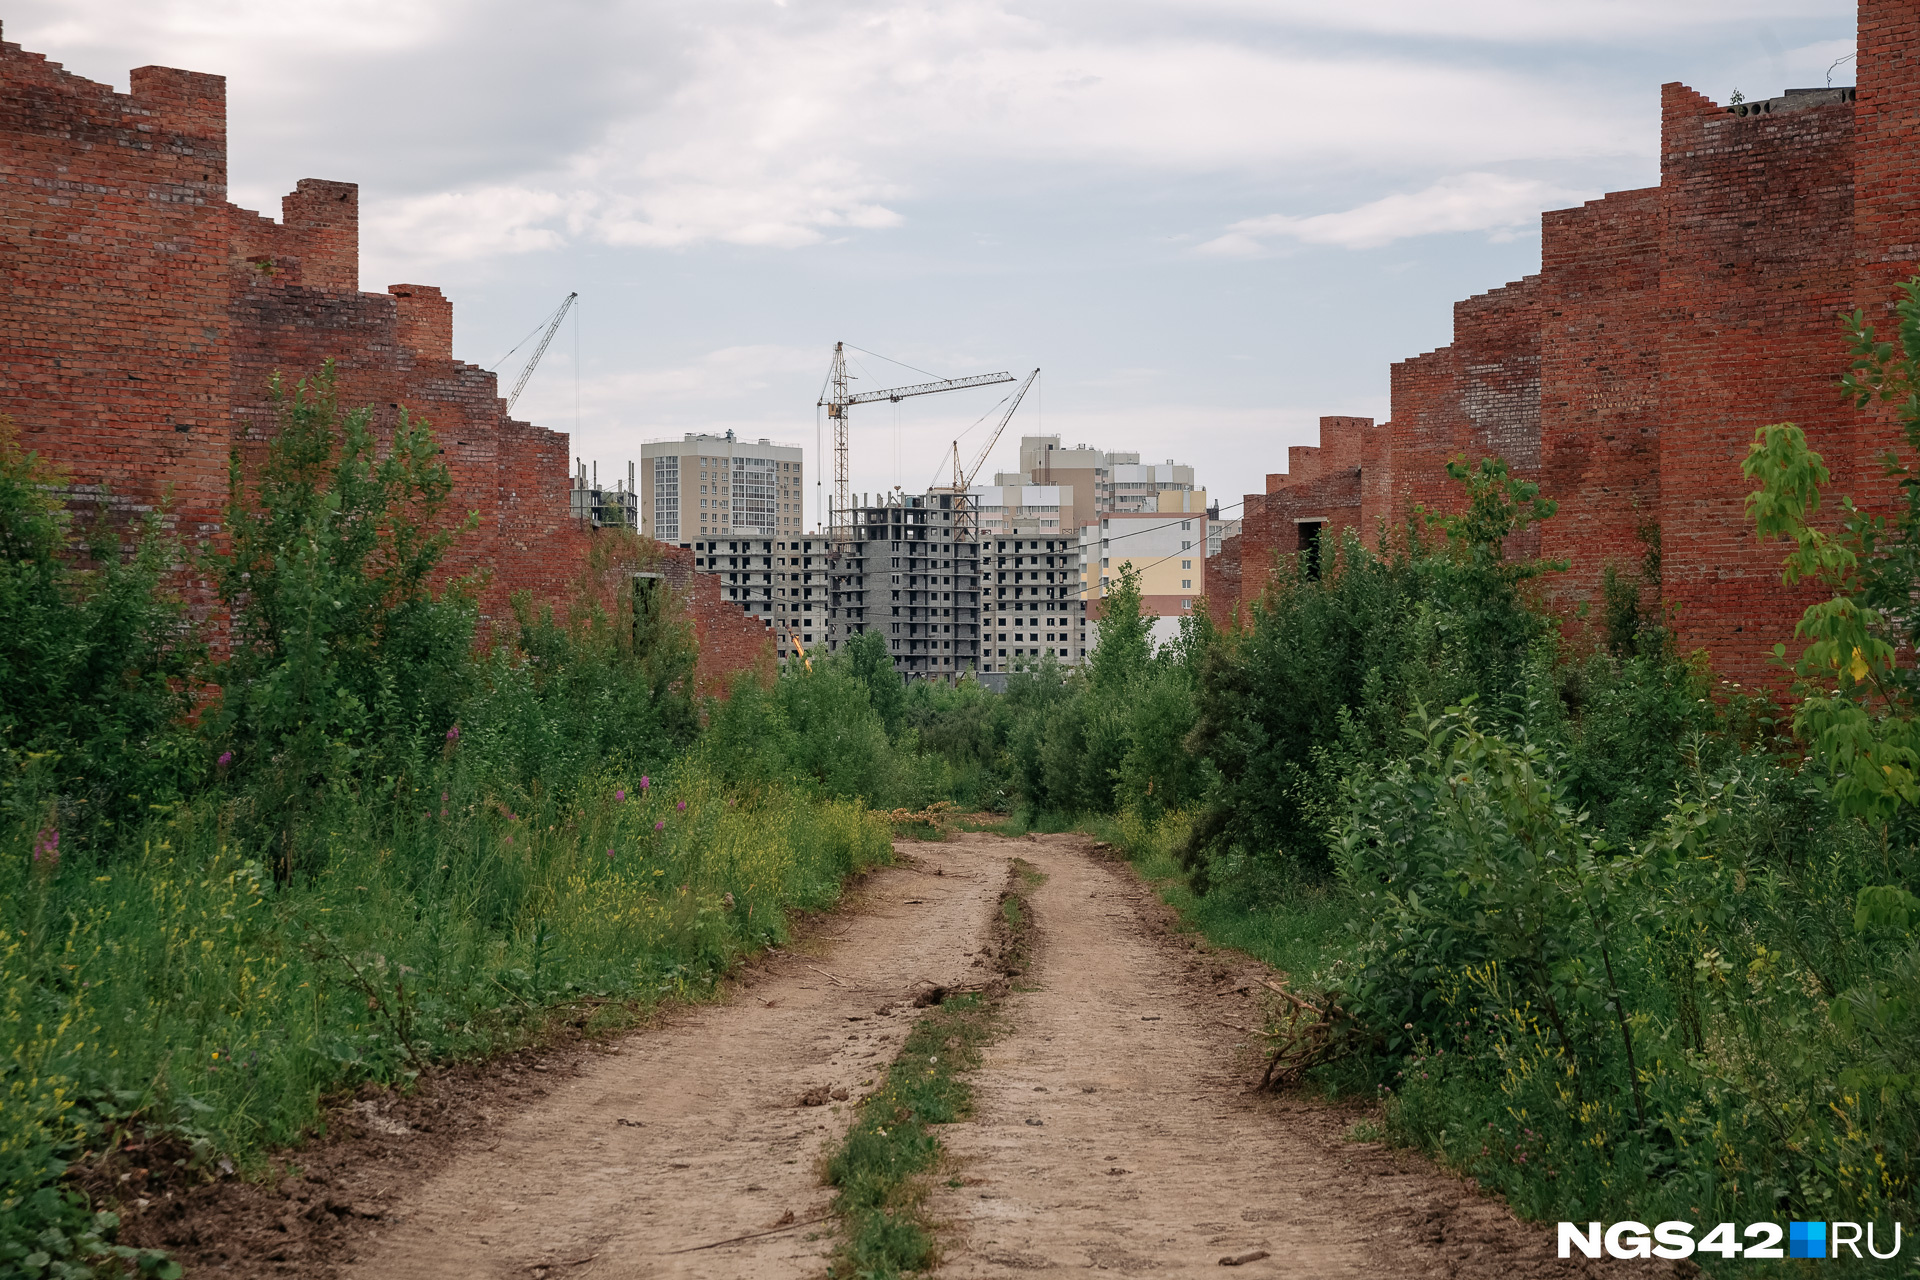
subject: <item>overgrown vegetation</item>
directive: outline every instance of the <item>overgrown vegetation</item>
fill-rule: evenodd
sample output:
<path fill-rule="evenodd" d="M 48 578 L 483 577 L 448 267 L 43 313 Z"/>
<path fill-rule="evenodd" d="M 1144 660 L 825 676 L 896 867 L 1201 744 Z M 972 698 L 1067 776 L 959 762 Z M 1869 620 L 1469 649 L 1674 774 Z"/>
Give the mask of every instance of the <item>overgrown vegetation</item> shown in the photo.
<path fill-rule="evenodd" d="M 1904 426 L 1878 516 L 1827 498 L 1826 464 L 1791 423 L 1759 429 L 1746 466 L 1757 533 L 1787 542 L 1785 578 L 1822 594 L 1776 654 L 1794 682 L 1787 708 L 1679 651 L 1660 605 L 1660 530 L 1646 525 L 1637 562 L 1607 566 L 1589 610 L 1569 620 L 1546 610 L 1539 587 L 1563 568 L 1518 554 L 1555 505 L 1497 459 L 1455 463 L 1461 511 L 1320 544 L 1315 565 L 1287 559 L 1230 628 L 1196 613 L 1156 648 L 1130 567 L 1121 567 L 1085 671 L 1041 662 L 994 695 L 974 683 L 900 685 L 877 634 L 716 701 L 695 697 L 688 633 L 669 602 L 632 593 L 645 543 L 604 537 L 564 617 L 520 605 L 512 629 L 477 636 L 471 584 L 444 582 L 447 488 L 424 428 L 403 422 L 385 444 L 334 401 L 329 375 L 286 392 L 280 439 L 258 467 L 235 466 L 231 547 L 200 561 L 233 615 L 232 644 L 210 662 L 166 571 L 181 555 L 156 518 L 122 550 L 108 524 L 68 519 L 53 475 L 9 443 L 0 452 L 0 602 L 34 624 L 0 637 L 0 810 L 10 842 L 0 983 L 9 1043 L 0 1111 L 0 1257 L 19 1267 L 165 1265 L 106 1256 L 111 1230 L 60 1178 L 135 1133 L 169 1135 L 189 1171 L 222 1154 L 244 1164 L 313 1123 L 325 1093 L 529 1036 L 557 1000 L 640 1001 L 702 992 L 740 950 L 779 938 L 785 908 L 828 901 L 843 875 L 885 857 L 889 822 L 933 838 L 955 810 L 992 810 L 1008 833 L 1087 825 L 1124 847 L 1199 929 L 1287 970 L 1295 997 L 1274 1048 L 1322 1088 L 1379 1097 L 1390 1137 L 1437 1152 L 1537 1217 L 1611 1221 L 1914 1220 L 1920 1131 L 1920 614 L 1920 281 L 1889 343 L 1856 315 L 1845 393 Z M 923 1266 L 931 1248 L 912 1188 L 937 1149 L 928 1126 L 964 1109 L 964 1084 L 942 1070 L 888 1079 L 833 1169 L 851 1225 L 837 1269 L 876 1276 Z"/>
<path fill-rule="evenodd" d="M 0 445 L 0 596 L 10 623 L 0 638 L 0 921 L 0 1271 L 27 1276 L 178 1271 L 163 1256 L 114 1246 L 112 1213 L 85 1200 L 70 1173 L 127 1169 L 129 1195 L 249 1167 L 319 1123 L 325 1097 L 368 1081 L 403 1085 L 429 1065 L 535 1039 L 559 1006 L 616 1021 L 663 998 L 701 998 L 741 953 L 784 938 L 787 910 L 828 905 L 848 875 L 889 858 L 890 825 L 867 807 L 875 788 L 822 777 L 796 733 L 756 742 L 753 726 L 873 717 L 863 692 L 853 716 L 832 709 L 838 670 L 718 704 L 695 697 L 691 633 L 670 598 L 635 597 L 632 574 L 652 553 L 638 538 L 602 535 L 560 615 L 517 601 L 514 627 L 476 638 L 473 583 L 445 583 L 440 566 L 460 527 L 443 508 L 451 488 L 425 425 L 405 421 L 376 443 L 366 414 L 339 405 L 331 370 L 280 392 L 280 430 L 261 458 L 233 462 L 228 543 L 186 563 L 158 517 L 133 530 L 127 550 L 106 522 L 73 522 L 58 499 L 61 479 L 8 437 Z M 175 587 L 197 574 L 215 583 L 233 624 L 212 662 Z"/>
<path fill-rule="evenodd" d="M 1295 997 L 1272 1028 L 1276 1053 L 1324 1088 L 1378 1096 L 1392 1137 L 1436 1152 L 1540 1218 L 1699 1222 L 1821 1220 L 1912 1222 L 1920 1151 L 1920 713 L 1914 656 L 1920 632 L 1920 281 L 1900 301 L 1898 339 L 1884 342 L 1856 315 L 1846 395 L 1898 416 L 1906 438 L 1875 516 L 1841 498 L 1837 519 L 1820 519 L 1828 470 L 1791 423 L 1759 429 L 1747 466 L 1757 533 L 1788 542 L 1784 581 L 1818 586 L 1822 597 L 1775 652 L 1795 680 L 1787 709 L 1679 651 L 1659 605 L 1660 530 L 1643 526 L 1639 561 L 1607 566 L 1592 607 L 1570 620 L 1549 613 L 1536 589 L 1564 567 L 1511 555 L 1554 504 L 1495 459 L 1452 466 L 1465 497 L 1459 515 L 1419 514 L 1404 528 L 1322 542 L 1315 565 L 1282 561 L 1241 626 L 1217 631 L 1198 619 L 1158 653 L 1138 643 L 1123 585 L 1088 673 L 1028 672 L 988 712 L 1016 804 L 1008 831 L 1082 825 L 1124 846 L 1198 928 L 1287 969 Z"/>

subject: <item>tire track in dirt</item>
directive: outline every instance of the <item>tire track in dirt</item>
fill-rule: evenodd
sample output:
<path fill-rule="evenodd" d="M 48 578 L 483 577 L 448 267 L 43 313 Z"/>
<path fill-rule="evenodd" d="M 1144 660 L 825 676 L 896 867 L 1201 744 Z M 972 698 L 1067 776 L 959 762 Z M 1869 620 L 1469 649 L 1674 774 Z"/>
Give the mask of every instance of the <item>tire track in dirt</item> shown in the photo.
<path fill-rule="evenodd" d="M 977 1108 L 973 1120 L 940 1130 L 955 1165 L 930 1200 L 931 1215 L 944 1226 L 942 1278 L 1025 1277 L 1107 1270 L 1165 1277 L 1219 1275 L 1222 1259 L 1258 1254 L 1235 1275 L 1305 1277 L 1485 1276 L 1511 1280 L 1569 1276 L 1680 1274 L 1672 1264 L 1562 1262 L 1551 1229 L 1517 1221 L 1504 1205 L 1413 1153 L 1343 1141 L 1353 1114 L 1328 1105 L 1252 1093 L 1258 1071 L 1234 1022 L 1257 1022 L 1249 1002 L 1220 999 L 1218 970 L 1162 925 L 1167 911 L 1125 866 L 1096 858 L 1088 840 L 1071 834 L 1002 843 L 1049 876 L 1031 895 L 1038 941 L 1031 969 L 1005 1005 L 1009 1031 L 986 1049 L 973 1081 Z M 1234 961 L 1241 972 L 1265 971 L 1243 957 Z"/>
<path fill-rule="evenodd" d="M 904 865 L 870 875 L 842 922 L 842 935 L 818 954 L 776 956 L 726 1004 L 696 1008 L 636 1034 L 494 1130 L 494 1146 L 458 1155 L 391 1208 L 343 1272 L 357 1280 L 431 1280 L 436 1277 L 796 1277 L 820 1272 L 831 1245 L 826 1215 L 831 1193 L 819 1184 L 817 1161 L 842 1138 L 851 1107 L 798 1105 L 803 1092 L 824 1087 L 857 1098 L 863 1083 L 878 1080 L 917 1013 L 912 996 L 929 983 L 957 987 L 985 977 L 976 966 L 1005 876 L 1005 840 L 961 835 L 946 844 L 900 844 Z M 789 1212 L 795 1228 L 711 1248 L 705 1246 L 778 1227 Z"/>

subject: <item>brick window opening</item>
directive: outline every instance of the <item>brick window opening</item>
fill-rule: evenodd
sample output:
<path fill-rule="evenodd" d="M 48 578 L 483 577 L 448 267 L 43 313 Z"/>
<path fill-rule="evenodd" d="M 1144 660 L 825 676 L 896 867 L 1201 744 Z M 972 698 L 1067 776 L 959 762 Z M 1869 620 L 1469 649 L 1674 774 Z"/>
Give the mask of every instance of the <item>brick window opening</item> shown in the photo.
<path fill-rule="evenodd" d="M 1298 523 L 1298 550 L 1304 555 L 1306 576 L 1310 579 L 1316 580 L 1320 577 L 1322 521 L 1303 521 Z"/>

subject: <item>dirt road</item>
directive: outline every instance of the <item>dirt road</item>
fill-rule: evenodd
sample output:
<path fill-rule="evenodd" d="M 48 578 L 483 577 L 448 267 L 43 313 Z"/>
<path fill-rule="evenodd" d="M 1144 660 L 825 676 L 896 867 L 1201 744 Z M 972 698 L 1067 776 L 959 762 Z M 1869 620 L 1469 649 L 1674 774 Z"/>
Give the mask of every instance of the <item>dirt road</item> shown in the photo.
<path fill-rule="evenodd" d="M 1291 1277 L 1586 1274 L 1551 1259 L 1552 1237 L 1415 1157 L 1341 1139 L 1352 1118 L 1320 1105 L 1253 1096 L 1241 1030 L 1258 1012 L 1220 976 L 1253 966 L 1202 954 L 1160 924 L 1164 911 L 1121 865 L 1100 860 L 1081 836 L 1023 840 L 960 834 L 946 844 L 903 844 L 908 864 L 873 875 L 823 948 L 776 957 L 725 1004 L 689 1011 L 587 1059 L 523 1110 L 487 1125 L 486 1136 L 380 1207 L 340 1270 L 358 1280 L 452 1277 L 820 1277 L 832 1242 L 818 1160 L 845 1132 L 847 1104 L 802 1105 L 810 1089 L 857 1096 L 892 1056 L 913 1017 L 916 990 L 980 981 L 990 918 L 1012 854 L 1026 857 L 1050 877 L 1033 895 L 1039 942 L 1024 987 L 1007 998 L 1007 1030 L 974 1076 L 978 1115 L 940 1131 L 957 1161 L 932 1200 L 947 1252 L 941 1275 L 1006 1277 L 1114 1271 L 1159 1275 L 1219 1274 L 1220 1259 L 1264 1253 L 1235 1274 Z"/>
<path fill-rule="evenodd" d="M 1329 1106 L 1250 1093 L 1257 1076 L 1244 1028 L 1258 1021 L 1254 964 L 1206 955 L 1154 924 L 1164 910 L 1124 867 L 1089 856 L 1085 839 L 1068 836 L 1025 842 L 1018 852 L 1049 877 L 1032 895 L 1040 933 L 1029 988 L 1008 997 L 1009 1034 L 988 1048 L 974 1079 L 977 1112 L 971 1122 L 942 1131 L 962 1187 L 940 1186 L 931 1207 L 951 1227 L 942 1275 L 959 1278 L 1081 1274 L 1090 1269 L 1173 1277 L 1221 1274 L 1221 1260 L 1265 1253 L 1231 1274 L 1296 1277 L 1500 1276 L 1509 1278 L 1587 1274 L 1552 1257 L 1556 1242 L 1547 1231 L 1517 1223 L 1504 1207 L 1416 1156 L 1344 1140 L 1353 1117 Z"/>
<path fill-rule="evenodd" d="M 367 1280 L 528 1276 L 757 1278 L 817 1275 L 830 1248 L 830 1223 L 719 1245 L 790 1221 L 804 1223 L 825 1217 L 831 1193 L 819 1184 L 818 1159 L 842 1137 L 850 1115 L 844 1101 L 876 1079 L 915 1017 L 914 994 L 928 985 L 965 985 L 1005 876 L 1005 855 L 983 843 L 903 844 L 904 865 L 875 873 L 837 927 L 845 934 L 817 954 L 779 956 L 728 1003 L 689 1011 L 659 1028 L 636 1034 L 492 1133 L 493 1146 L 460 1156 L 394 1209 L 345 1274 Z M 829 1091 L 825 1105 L 802 1105 L 811 1090 Z"/>

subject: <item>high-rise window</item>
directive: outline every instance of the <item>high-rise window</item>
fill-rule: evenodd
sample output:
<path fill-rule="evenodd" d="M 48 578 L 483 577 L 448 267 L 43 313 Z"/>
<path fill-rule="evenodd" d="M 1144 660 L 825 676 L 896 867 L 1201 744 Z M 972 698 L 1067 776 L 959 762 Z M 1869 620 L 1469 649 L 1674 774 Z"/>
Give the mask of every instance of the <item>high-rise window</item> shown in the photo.
<path fill-rule="evenodd" d="M 678 542 L 680 535 L 679 458 L 675 456 L 662 456 L 654 458 L 653 481 L 653 536 L 661 542 Z"/>
<path fill-rule="evenodd" d="M 732 486 L 732 522 L 735 527 L 743 527 L 764 535 L 777 533 L 777 462 L 772 459 L 737 457 L 733 459 Z"/>

